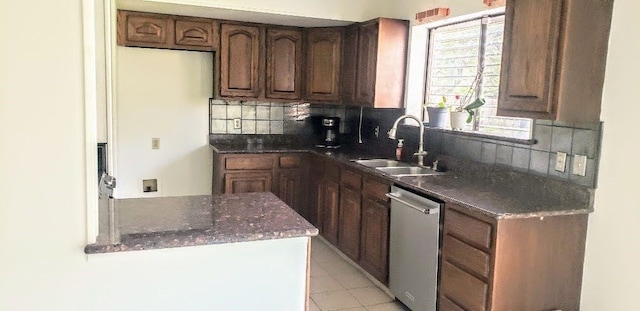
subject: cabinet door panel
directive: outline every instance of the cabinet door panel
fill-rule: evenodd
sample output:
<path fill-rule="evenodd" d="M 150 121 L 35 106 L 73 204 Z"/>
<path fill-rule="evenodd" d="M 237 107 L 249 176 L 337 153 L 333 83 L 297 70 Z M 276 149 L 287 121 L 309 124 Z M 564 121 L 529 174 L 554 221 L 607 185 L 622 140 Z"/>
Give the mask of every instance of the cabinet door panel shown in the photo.
<path fill-rule="evenodd" d="M 446 261 L 443 261 L 442 266 L 441 281 L 440 290 L 443 295 L 452 301 L 470 311 L 483 311 L 486 307 L 488 288 L 487 284 L 463 271 Z"/>
<path fill-rule="evenodd" d="M 323 197 L 322 202 L 323 206 L 322 210 L 323 218 L 322 224 L 323 232 L 323 236 L 326 240 L 335 245 L 338 245 L 338 230 L 339 222 L 338 224 L 339 212 L 339 186 L 337 183 L 330 181 L 325 181 L 323 184 Z"/>
<path fill-rule="evenodd" d="M 345 187 L 341 187 L 340 192 L 339 233 L 339 248 L 349 257 L 355 261 L 359 261 L 360 249 L 360 234 L 361 212 L 361 200 L 360 193 Z"/>
<path fill-rule="evenodd" d="M 221 24 L 221 75 L 220 79 L 221 83 L 220 96 L 258 97 L 259 91 L 259 78 L 258 74 L 259 62 L 259 46 L 260 42 L 259 37 L 259 27 L 228 24 Z"/>
<path fill-rule="evenodd" d="M 213 23 L 210 21 L 203 21 L 181 20 L 175 20 L 175 44 L 178 46 L 193 47 L 195 48 L 200 47 L 207 48 L 204 50 L 212 50 L 214 40 Z"/>
<path fill-rule="evenodd" d="M 308 30 L 307 38 L 306 99 L 310 100 L 325 101 L 339 101 L 340 97 L 340 75 L 342 40 L 342 31 L 339 29 L 324 28 Z"/>
<path fill-rule="evenodd" d="M 305 212 L 300 209 L 301 184 L 302 178 L 299 170 L 295 169 L 281 170 L 279 174 L 278 187 L 278 197 L 288 205 L 295 210 L 304 217 L 308 220 L 309 216 Z"/>
<path fill-rule="evenodd" d="M 359 55 L 357 64 L 358 72 L 356 83 L 356 101 L 359 105 L 368 106 L 373 106 L 375 92 L 378 37 L 378 23 L 374 22 L 363 26 L 360 29 L 358 39 L 358 47 Z"/>
<path fill-rule="evenodd" d="M 518 0 L 509 2 L 505 16 L 505 34 L 503 44 L 502 64 L 499 97 L 499 110 L 509 110 L 548 114 L 553 113 L 555 108 L 555 85 L 560 26 L 561 11 L 563 1 L 549 0 Z"/>
<path fill-rule="evenodd" d="M 360 257 L 360 265 L 371 274 L 383 283 L 387 283 L 388 267 L 389 214 L 389 206 L 375 201 L 369 198 L 364 198 L 362 202 L 362 221 Z"/>
<path fill-rule="evenodd" d="M 225 193 L 236 193 L 259 192 L 270 192 L 272 189 L 272 172 L 243 172 L 241 173 L 226 173 L 224 177 L 225 187 Z"/>
<path fill-rule="evenodd" d="M 301 30 L 285 29 L 268 29 L 266 44 L 267 45 L 266 66 L 267 71 L 266 78 L 266 98 L 293 99 L 301 99 L 302 61 L 302 34 Z"/>
<path fill-rule="evenodd" d="M 118 35 L 118 44 L 126 46 L 131 46 L 156 47 L 165 48 L 169 47 L 173 32 L 172 19 L 167 16 L 158 15 L 123 11 L 118 11 L 118 22 L 119 28 Z"/>

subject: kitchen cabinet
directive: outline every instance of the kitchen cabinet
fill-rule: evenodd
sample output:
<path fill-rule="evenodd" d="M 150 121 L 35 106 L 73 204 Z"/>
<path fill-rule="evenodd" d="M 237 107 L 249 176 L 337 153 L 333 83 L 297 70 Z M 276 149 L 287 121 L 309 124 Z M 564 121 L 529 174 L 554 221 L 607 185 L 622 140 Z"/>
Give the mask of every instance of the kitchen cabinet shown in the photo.
<path fill-rule="evenodd" d="M 220 48 L 220 66 L 221 70 L 220 77 L 220 95 L 224 97 L 238 97 L 257 98 L 260 92 L 259 79 L 260 43 L 260 28 L 256 26 L 223 23 L 220 27 L 220 35 L 221 39 Z"/>
<path fill-rule="evenodd" d="M 290 99 L 292 100 L 301 99 L 302 93 L 302 70 L 303 48 L 302 30 L 294 28 L 284 28 L 268 27 L 266 33 L 266 98 L 281 99 Z"/>
<path fill-rule="evenodd" d="M 272 188 L 272 173 L 268 171 L 264 171 L 260 172 L 251 172 L 229 173 L 224 174 L 224 180 L 225 188 L 224 193 L 236 193 L 259 192 L 269 192 Z"/>
<path fill-rule="evenodd" d="M 505 24 L 498 106 L 497 114 L 503 116 L 522 117 L 538 119 L 546 119 L 570 122 L 599 122 L 607 50 L 612 11 L 613 0 L 589 0 L 584 1 L 554 0 L 506 0 Z"/>
<path fill-rule="evenodd" d="M 118 27 L 117 32 L 117 37 L 118 45 L 124 46 L 190 50 L 199 51 L 212 51 L 217 49 L 218 45 L 218 22 L 211 19 L 138 12 L 119 10 L 117 18 Z"/>
<path fill-rule="evenodd" d="M 357 263 L 360 255 L 361 219 L 361 175 L 351 170 L 346 169 L 342 169 L 340 176 L 341 183 L 340 192 L 339 221 L 339 249 Z"/>
<path fill-rule="evenodd" d="M 347 100 L 352 98 L 355 105 L 367 107 L 384 108 L 404 108 L 404 93 L 409 22 L 404 20 L 379 18 L 359 25 L 357 35 L 351 30 L 347 31 L 348 39 L 357 41 L 357 49 L 353 49 L 352 42 L 345 44 L 345 59 L 346 69 L 343 78 L 346 88 L 344 96 Z M 352 72 L 354 63 L 356 64 L 355 87 L 351 86 L 354 76 Z M 348 95 L 347 92 L 354 92 Z"/>
<path fill-rule="evenodd" d="M 496 219 L 452 203 L 446 203 L 445 206 L 439 299 L 439 310 L 579 310 L 581 281 L 586 234 L 587 214 L 517 219 Z"/>
<path fill-rule="evenodd" d="M 305 189 L 305 188 L 302 182 L 302 155 L 284 155 L 279 157 L 278 183 L 277 196 L 306 219 L 309 219 L 309 210 L 301 203 L 302 195 Z"/>
<path fill-rule="evenodd" d="M 305 67 L 306 75 L 305 80 L 306 84 L 305 95 L 305 99 L 309 101 L 334 102 L 340 101 L 340 75 L 343 32 L 342 28 L 335 27 L 333 28 L 311 28 L 306 30 L 306 63 Z"/>
<path fill-rule="evenodd" d="M 327 180 L 323 182 L 322 201 L 322 236 L 329 242 L 334 245 L 338 246 L 339 214 L 339 185 L 336 181 Z"/>
<path fill-rule="evenodd" d="M 362 202 L 362 211 L 361 232 L 360 255 L 359 263 L 364 269 L 381 282 L 386 284 L 388 279 L 389 225 L 390 210 L 389 201 L 386 195 L 390 190 L 390 184 L 369 176 L 365 176 L 363 181 Z"/>
<path fill-rule="evenodd" d="M 345 28 L 342 58 L 341 77 L 341 91 L 342 103 L 346 105 L 355 105 L 355 98 L 357 74 L 358 39 L 359 29 L 358 23 Z"/>

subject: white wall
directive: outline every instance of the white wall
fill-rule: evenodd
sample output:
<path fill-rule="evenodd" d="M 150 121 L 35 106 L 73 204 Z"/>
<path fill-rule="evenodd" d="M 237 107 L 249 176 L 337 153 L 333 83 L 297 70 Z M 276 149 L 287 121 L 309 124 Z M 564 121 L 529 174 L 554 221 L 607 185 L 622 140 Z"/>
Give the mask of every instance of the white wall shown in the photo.
<path fill-rule="evenodd" d="M 603 107 L 601 117 L 604 122 L 598 186 L 596 193 L 595 212 L 590 216 L 583 283 L 582 309 L 587 311 L 608 310 L 640 310 L 640 301 L 637 297 L 640 292 L 640 283 L 637 279 L 640 275 L 640 204 L 638 200 L 638 176 L 640 176 L 640 162 L 638 158 L 640 151 L 640 131 L 638 127 L 638 117 L 640 113 L 640 62 L 638 55 L 640 48 L 640 37 L 637 32 L 640 27 L 640 20 L 636 17 L 640 10 L 640 4 L 633 0 L 615 0 L 603 99 Z"/>
<path fill-rule="evenodd" d="M 198 195 L 211 194 L 212 156 L 208 140 L 208 105 L 213 89 L 212 53 L 152 49 L 121 47 L 117 48 L 117 93 L 116 97 L 117 165 L 115 174 L 118 184 L 114 195 L 119 198 L 155 196 Z M 158 179 L 158 192 L 143 193 L 142 179 Z M 151 138 L 160 138 L 160 149 L 154 151 L 151 147 Z"/>

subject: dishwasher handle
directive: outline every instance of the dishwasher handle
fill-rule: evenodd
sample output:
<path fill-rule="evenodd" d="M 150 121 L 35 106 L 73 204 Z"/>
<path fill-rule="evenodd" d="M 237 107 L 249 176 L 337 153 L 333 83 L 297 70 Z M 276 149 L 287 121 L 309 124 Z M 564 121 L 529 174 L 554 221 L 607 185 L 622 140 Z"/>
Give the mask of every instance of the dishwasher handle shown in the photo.
<path fill-rule="evenodd" d="M 419 211 L 422 213 L 427 214 L 431 214 L 433 210 L 434 211 L 438 211 L 439 209 L 440 208 L 428 209 L 417 206 L 416 205 L 409 202 L 401 199 L 401 195 L 397 193 L 391 192 L 391 193 L 384 194 L 391 199 L 395 200 L 409 207 Z"/>

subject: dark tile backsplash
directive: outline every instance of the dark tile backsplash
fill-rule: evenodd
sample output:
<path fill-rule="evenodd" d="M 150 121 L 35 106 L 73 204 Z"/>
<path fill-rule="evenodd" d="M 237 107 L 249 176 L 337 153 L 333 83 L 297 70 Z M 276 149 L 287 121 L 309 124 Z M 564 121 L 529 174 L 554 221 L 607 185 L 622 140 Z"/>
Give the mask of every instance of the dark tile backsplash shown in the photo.
<path fill-rule="evenodd" d="M 522 172 L 548 177 L 595 188 L 599 155 L 602 123 L 584 124 L 574 124 L 544 120 L 535 120 L 533 134 L 536 144 L 527 144 L 459 134 L 454 132 L 427 129 L 425 133 L 425 148 L 432 155 L 440 154 L 457 158 L 506 167 Z M 211 119 L 210 134 L 284 134 L 317 137 L 321 134 L 320 119 L 324 117 L 337 117 L 341 118 L 340 129 L 342 143 L 360 144 L 377 148 L 390 157 L 394 157 L 397 140 L 392 140 L 387 137 L 387 133 L 396 119 L 405 113 L 403 109 L 380 109 L 338 106 L 327 104 L 291 103 L 270 103 L 250 101 L 229 101 L 211 99 L 210 104 Z M 405 140 L 404 156 L 405 160 L 410 160 L 418 145 L 418 128 L 414 126 L 406 126 L 402 121 L 396 136 Z M 587 155 L 587 174 L 583 177 L 572 174 L 573 155 Z M 568 154 L 564 173 L 555 170 L 556 152 L 564 152 Z M 233 119 L 241 119 L 242 129 L 234 129 Z"/>

